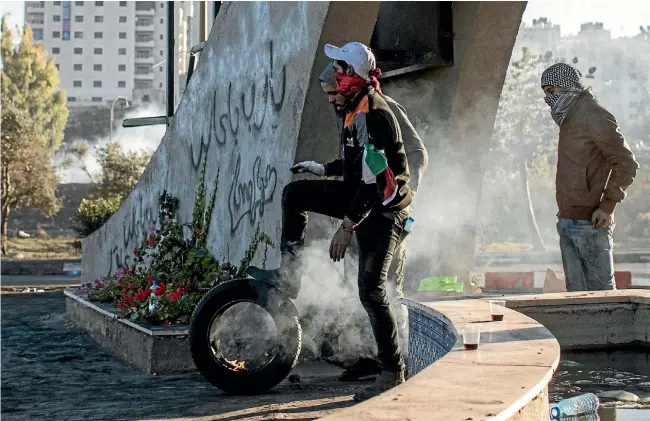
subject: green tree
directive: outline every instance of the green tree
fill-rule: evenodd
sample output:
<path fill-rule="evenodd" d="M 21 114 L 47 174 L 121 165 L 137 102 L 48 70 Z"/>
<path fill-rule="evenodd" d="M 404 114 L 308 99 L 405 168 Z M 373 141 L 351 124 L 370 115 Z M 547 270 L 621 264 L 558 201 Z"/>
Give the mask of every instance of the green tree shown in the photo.
<path fill-rule="evenodd" d="M 75 159 L 79 161 L 80 167 L 88 176 L 93 184 L 91 193 L 95 198 L 82 201 L 75 218 L 75 229 L 81 238 L 89 235 L 104 224 L 119 208 L 122 202 L 129 194 L 135 186 L 151 157 L 149 152 L 127 152 L 123 150 L 118 142 L 108 142 L 98 148 L 95 154 L 100 168 L 100 174 L 93 174 L 86 164 L 90 154 L 87 142 L 76 142 L 66 148 L 71 161 Z"/>
<path fill-rule="evenodd" d="M 36 131 L 43 134 L 42 139 L 43 144 L 53 151 L 57 150 L 61 144 L 69 113 L 66 102 L 66 93 L 59 88 L 59 76 L 53 57 L 48 58 L 43 46 L 34 42 L 31 28 L 26 24 L 19 43 L 16 47 L 13 42 L 14 34 L 8 26 L 3 16 L 1 27 L 2 32 L 1 53 L 3 66 L 1 77 L 1 99 L 3 104 L 11 99 L 17 109 L 25 110 L 32 121 Z"/>
<path fill-rule="evenodd" d="M 26 207 L 38 208 L 45 216 L 55 215 L 60 207 L 60 202 L 56 195 L 58 181 L 52 161 L 52 156 L 50 150 L 44 146 L 43 134 L 34 123 L 26 111 L 18 107 L 11 101 L 2 101 L 2 132 L 0 138 L 2 152 L 1 157 L 1 172 L 2 176 L 1 187 L 1 249 L 2 255 L 7 255 L 7 230 L 8 218 L 11 210 Z"/>

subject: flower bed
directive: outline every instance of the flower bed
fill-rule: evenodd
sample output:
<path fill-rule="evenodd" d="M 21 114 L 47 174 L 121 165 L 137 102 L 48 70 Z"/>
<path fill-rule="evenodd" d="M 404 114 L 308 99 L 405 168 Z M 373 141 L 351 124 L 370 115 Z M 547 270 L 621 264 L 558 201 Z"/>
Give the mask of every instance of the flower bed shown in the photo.
<path fill-rule="evenodd" d="M 205 175 L 205 160 L 201 172 L 201 182 L 197 190 L 191 223 L 178 223 L 175 218 L 179 200 L 164 191 L 159 198 L 158 226 L 153 222 L 141 245 L 133 250 L 133 264 L 119 269 L 114 275 L 97 279 L 82 286 L 81 295 L 91 301 L 113 303 L 120 311 L 120 316 L 135 321 L 145 321 L 156 324 L 187 324 L 195 307 L 203 295 L 213 286 L 224 281 L 246 277 L 246 272 L 260 244 L 264 246 L 264 262 L 267 248 L 271 243 L 270 238 L 257 229 L 243 259 L 238 266 L 217 261 L 205 245 L 215 199 L 218 176 L 210 198 L 206 202 Z"/>

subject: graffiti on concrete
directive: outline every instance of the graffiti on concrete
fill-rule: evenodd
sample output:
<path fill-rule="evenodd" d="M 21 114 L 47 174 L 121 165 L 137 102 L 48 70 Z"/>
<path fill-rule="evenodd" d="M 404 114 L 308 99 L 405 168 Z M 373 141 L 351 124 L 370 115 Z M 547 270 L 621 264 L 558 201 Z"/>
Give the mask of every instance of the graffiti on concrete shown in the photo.
<path fill-rule="evenodd" d="M 209 115 L 209 123 L 207 133 L 201 135 L 197 153 L 194 145 L 190 144 L 189 152 L 193 168 L 198 171 L 203 154 L 207 153 L 212 143 L 222 146 L 227 144 L 238 145 L 240 136 L 257 136 L 263 128 L 269 109 L 276 115 L 282 110 L 286 95 L 286 64 L 281 67 L 281 76 L 276 75 L 273 53 L 273 42 L 269 41 L 269 71 L 259 80 L 254 81 L 242 88 L 241 92 L 234 92 L 232 82 L 228 83 L 226 95 L 220 95 L 218 88 L 213 92 Z M 220 114 L 219 109 L 225 105 L 226 110 Z M 272 121 L 271 128 L 277 128 L 277 123 Z"/>
<path fill-rule="evenodd" d="M 150 204 L 143 203 L 143 197 L 133 199 L 130 215 L 126 217 L 125 225 L 122 226 L 122 241 L 114 244 L 110 252 L 110 264 L 107 275 L 111 275 L 120 268 L 128 266 L 132 264 L 133 248 L 138 246 L 143 239 L 152 224 L 155 224 L 157 219 L 155 206 L 150 206 Z M 108 234 L 108 230 L 104 230 L 104 241 L 109 241 Z"/>
<path fill-rule="evenodd" d="M 243 219 L 247 217 L 251 225 L 264 216 L 265 207 L 273 201 L 274 195 L 277 185 L 277 172 L 276 168 L 268 164 L 263 168 L 261 156 L 259 156 L 254 160 L 253 168 L 250 178 L 241 178 L 241 154 L 238 154 L 232 183 L 230 188 L 228 200 L 228 209 L 230 217 L 230 221 L 231 233 L 235 233 Z"/>

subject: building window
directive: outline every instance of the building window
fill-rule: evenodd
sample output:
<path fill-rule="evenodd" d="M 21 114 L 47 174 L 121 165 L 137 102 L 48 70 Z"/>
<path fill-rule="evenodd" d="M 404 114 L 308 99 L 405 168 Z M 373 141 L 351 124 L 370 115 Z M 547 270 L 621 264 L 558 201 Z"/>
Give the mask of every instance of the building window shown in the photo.
<path fill-rule="evenodd" d="M 53 22 L 60 22 L 61 20 L 61 16 L 59 15 L 53 15 Z"/>
<path fill-rule="evenodd" d="M 126 55 L 126 48 L 119 48 L 118 53 L 120 55 Z"/>
<path fill-rule="evenodd" d="M 160 56 L 163 56 L 164 54 L 163 50 L 160 50 Z"/>
<path fill-rule="evenodd" d="M 59 70 L 59 68 L 60 68 L 58 63 L 56 64 L 55 65 L 56 69 Z"/>
<path fill-rule="evenodd" d="M 75 31 L 74 34 L 75 39 L 82 39 L 83 37 L 83 32 L 79 31 Z"/>
<path fill-rule="evenodd" d="M 104 17 L 101 15 L 98 15 L 94 16 L 94 19 L 95 23 L 102 23 L 104 21 Z"/>
<path fill-rule="evenodd" d="M 633 73 L 630 73 L 629 75 L 632 80 L 636 80 L 637 79 L 637 75 L 634 71 Z"/>
<path fill-rule="evenodd" d="M 125 1 L 120 1 L 119 3 L 119 7 L 125 7 L 127 6 L 127 2 Z"/>
<path fill-rule="evenodd" d="M 99 6 L 100 7 L 104 5 L 104 2 L 102 1 L 95 1 L 95 6 Z"/>
<path fill-rule="evenodd" d="M 92 97 L 92 102 L 101 103 L 102 101 L 102 97 Z"/>
<path fill-rule="evenodd" d="M 124 81 L 118 81 L 118 87 L 121 88 L 125 88 L 126 86 L 126 82 Z"/>
<path fill-rule="evenodd" d="M 74 49 L 74 53 L 75 55 L 79 55 L 83 54 L 83 49 L 80 47 L 75 47 Z"/>
<path fill-rule="evenodd" d="M 93 70 L 96 71 L 102 71 L 102 64 L 94 64 L 93 66 Z"/>
<path fill-rule="evenodd" d="M 36 41 L 42 41 L 43 39 L 43 29 L 37 28 L 39 29 L 33 29 L 33 39 Z"/>
<path fill-rule="evenodd" d="M 637 93 L 637 87 L 633 86 L 631 87 L 630 88 L 630 92 L 633 93 Z"/>
<path fill-rule="evenodd" d="M 160 4 L 160 8 L 163 9 L 164 7 L 164 3 L 161 2 Z"/>
<path fill-rule="evenodd" d="M 76 102 L 76 97 L 67 97 L 67 101 L 70 102 Z"/>
<path fill-rule="evenodd" d="M 164 38 L 163 34 L 160 34 L 160 40 L 163 40 Z"/>
<path fill-rule="evenodd" d="M 53 4 L 55 6 L 61 6 L 61 1 L 54 1 Z"/>
<path fill-rule="evenodd" d="M 74 64 L 73 68 L 74 68 L 75 71 L 82 71 L 83 67 L 82 64 Z"/>
<path fill-rule="evenodd" d="M 164 70 L 164 69 L 161 65 L 159 68 L 160 73 L 161 72 L 165 71 Z"/>
<path fill-rule="evenodd" d="M 127 17 L 125 16 L 120 16 L 119 18 L 119 22 L 122 23 L 126 23 L 127 21 Z"/>
<path fill-rule="evenodd" d="M 142 100 L 144 102 L 150 102 L 150 96 L 148 95 L 143 95 Z"/>
<path fill-rule="evenodd" d="M 94 34 L 94 38 L 97 39 L 102 39 L 103 37 L 103 33 L 101 32 L 95 32 Z"/>
<path fill-rule="evenodd" d="M 84 1 L 75 1 L 75 6 L 82 6 L 84 5 Z"/>
<path fill-rule="evenodd" d="M 164 22 L 163 18 L 160 18 L 160 23 L 163 24 Z"/>
<path fill-rule="evenodd" d="M 77 81 L 73 81 L 73 87 L 78 87 L 78 88 L 82 87 L 82 81 L 76 80 Z"/>
<path fill-rule="evenodd" d="M 84 22 L 83 15 L 76 15 L 75 18 L 75 22 L 80 23 Z"/>
<path fill-rule="evenodd" d="M 53 31 L 52 36 L 54 38 L 60 38 L 60 31 Z"/>
<path fill-rule="evenodd" d="M 94 55 L 102 55 L 103 53 L 103 49 L 101 48 L 95 47 L 94 50 Z"/>
<path fill-rule="evenodd" d="M 127 71 L 126 70 L 126 65 L 122 64 L 121 63 L 118 67 L 118 71 L 123 72 Z"/>
<path fill-rule="evenodd" d="M 127 35 L 127 33 L 125 32 L 120 32 L 119 35 L 119 39 L 126 39 Z"/>
<path fill-rule="evenodd" d="M 102 81 L 93 81 L 93 87 L 96 88 L 101 88 L 102 86 Z"/>
<path fill-rule="evenodd" d="M 161 81 L 159 84 L 159 88 L 163 88 L 163 84 Z"/>
<path fill-rule="evenodd" d="M 60 52 L 60 48 L 58 47 L 53 47 L 52 50 L 52 54 L 59 54 Z"/>

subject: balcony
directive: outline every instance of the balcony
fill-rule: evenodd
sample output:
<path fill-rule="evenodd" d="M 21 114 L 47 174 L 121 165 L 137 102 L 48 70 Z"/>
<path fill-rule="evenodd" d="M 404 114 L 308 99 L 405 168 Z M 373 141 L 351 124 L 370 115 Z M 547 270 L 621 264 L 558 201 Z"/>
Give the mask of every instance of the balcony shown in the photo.
<path fill-rule="evenodd" d="M 153 80 L 154 78 L 154 73 L 152 72 L 148 72 L 150 73 L 135 73 L 135 80 Z"/>
<path fill-rule="evenodd" d="M 135 42 L 135 46 L 137 47 L 150 48 L 154 48 L 154 42 L 153 38 L 147 39 L 145 40 L 136 38 Z"/>
<path fill-rule="evenodd" d="M 155 16 L 155 9 L 147 9 L 141 10 L 136 8 L 135 15 L 136 13 L 136 18 L 139 16 Z M 139 2 L 135 4 L 137 5 Z"/>
<path fill-rule="evenodd" d="M 135 63 L 138 64 L 154 64 L 154 59 L 153 55 L 151 55 L 147 57 L 139 57 L 136 55 L 135 59 Z"/>
<path fill-rule="evenodd" d="M 154 32 L 155 30 L 154 22 L 151 20 L 144 20 L 140 21 L 136 21 L 135 27 L 136 33 L 137 35 L 137 32 Z"/>
<path fill-rule="evenodd" d="M 27 1 L 26 4 L 28 10 L 31 9 L 43 9 L 45 6 L 45 2 L 43 1 Z"/>

